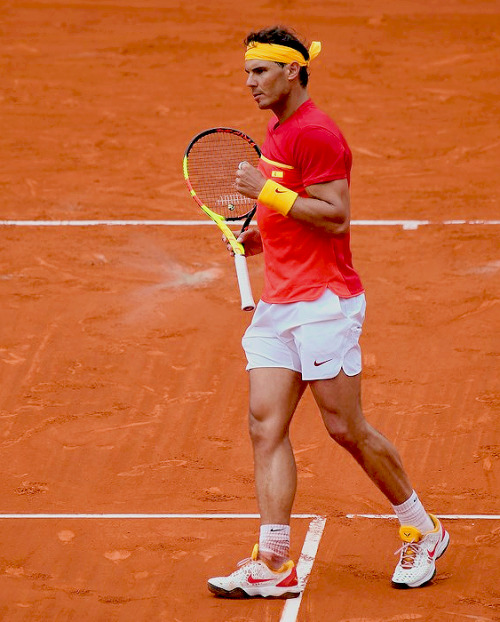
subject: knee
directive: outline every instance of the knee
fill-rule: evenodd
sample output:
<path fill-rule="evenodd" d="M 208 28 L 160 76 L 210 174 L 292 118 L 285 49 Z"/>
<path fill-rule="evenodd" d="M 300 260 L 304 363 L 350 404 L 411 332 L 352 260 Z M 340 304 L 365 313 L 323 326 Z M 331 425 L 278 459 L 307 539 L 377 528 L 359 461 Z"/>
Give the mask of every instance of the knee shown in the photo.
<path fill-rule="evenodd" d="M 249 433 L 254 449 L 267 450 L 271 450 L 278 446 L 288 435 L 288 429 L 281 426 L 272 416 L 264 417 L 250 411 L 249 414 Z"/>
<path fill-rule="evenodd" d="M 358 423 L 354 425 L 350 422 L 340 418 L 334 418 L 325 422 L 328 433 L 333 440 L 351 453 L 356 453 L 361 446 L 368 441 L 368 436 L 369 436 L 367 428 L 363 423 Z"/>
<path fill-rule="evenodd" d="M 264 434 L 262 420 L 256 417 L 254 413 L 251 410 L 248 415 L 248 422 L 249 434 L 253 444 L 257 443 L 263 438 Z"/>

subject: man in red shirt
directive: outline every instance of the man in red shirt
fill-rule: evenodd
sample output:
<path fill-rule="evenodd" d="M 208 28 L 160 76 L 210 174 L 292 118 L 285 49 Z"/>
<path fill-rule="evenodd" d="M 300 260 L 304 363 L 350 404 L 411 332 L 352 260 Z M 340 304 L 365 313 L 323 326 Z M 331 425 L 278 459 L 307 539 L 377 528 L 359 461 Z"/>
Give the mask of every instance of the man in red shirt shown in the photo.
<path fill-rule="evenodd" d="M 212 578 L 207 585 L 212 592 L 222 597 L 297 597 L 301 590 L 293 561 L 289 559 L 290 519 L 296 488 L 296 468 L 289 436 L 289 425 L 305 389 L 309 385 L 330 436 L 351 454 L 392 505 L 400 521 L 401 555 L 392 579 L 393 587 L 418 587 L 430 581 L 435 573 L 435 559 L 444 553 L 450 538 L 436 517 L 427 513 L 410 483 L 394 446 L 365 420 L 360 402 L 361 356 L 359 341 L 366 307 L 362 284 L 353 266 L 350 249 L 350 202 L 349 191 L 352 154 L 337 125 L 314 105 L 307 92 L 309 62 L 319 54 L 322 45 L 315 41 L 309 49 L 289 29 L 274 27 L 251 33 L 246 39 L 245 70 L 248 75 L 247 84 L 259 108 L 272 111 L 259 168 L 241 162 L 235 184 L 240 193 L 258 200 L 257 226 L 239 236 L 248 256 L 264 252 L 265 282 L 262 296 L 243 341 L 248 363 L 250 386 L 249 424 L 254 453 L 256 489 L 261 521 L 259 544 L 255 546 L 251 557 L 229 576 Z"/>

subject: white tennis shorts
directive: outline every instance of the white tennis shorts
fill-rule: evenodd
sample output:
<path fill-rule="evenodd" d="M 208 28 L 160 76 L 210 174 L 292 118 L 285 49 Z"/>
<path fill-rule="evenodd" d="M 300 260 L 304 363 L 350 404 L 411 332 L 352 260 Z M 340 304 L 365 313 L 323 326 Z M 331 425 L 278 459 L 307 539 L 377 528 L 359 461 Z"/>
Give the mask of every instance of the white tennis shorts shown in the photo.
<path fill-rule="evenodd" d="M 317 300 L 283 304 L 269 304 L 260 300 L 251 323 L 244 335 L 242 342 L 248 362 L 246 370 L 258 368 L 277 367 L 289 369 L 300 373 L 305 381 L 334 378 L 338 375 L 341 369 L 350 376 L 360 373 L 362 366 L 359 340 L 365 315 L 366 303 L 364 294 L 349 298 L 340 298 L 329 289 Z"/>

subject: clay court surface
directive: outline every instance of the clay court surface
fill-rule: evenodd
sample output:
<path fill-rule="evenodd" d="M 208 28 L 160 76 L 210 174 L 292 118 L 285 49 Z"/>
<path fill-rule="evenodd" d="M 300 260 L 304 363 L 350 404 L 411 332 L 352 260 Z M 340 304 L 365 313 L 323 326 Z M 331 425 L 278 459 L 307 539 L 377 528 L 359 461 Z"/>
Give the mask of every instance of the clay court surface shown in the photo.
<path fill-rule="evenodd" d="M 249 5 L 219 0 L 210 3 L 22 0 L 0 4 L 1 111 L 0 228 L 0 619 L 8 621 L 313 622 L 500 621 L 499 401 L 498 388 L 499 275 L 498 172 L 500 165 L 499 99 L 500 3 L 492 1 L 255 1 Z M 354 152 L 352 244 L 355 262 L 367 289 L 368 313 L 363 336 L 365 412 L 371 423 L 396 442 L 417 491 L 433 513 L 455 516 L 445 521 L 453 540 L 431 585 L 421 590 L 395 591 L 389 585 L 399 543 L 394 519 L 347 517 L 352 514 L 388 514 L 392 509 L 354 463 L 326 436 L 309 393 L 305 395 L 291 430 L 300 474 L 295 513 L 326 518 L 302 601 L 223 601 L 206 591 L 206 577 L 228 572 L 249 553 L 257 535 L 258 519 L 236 515 L 255 514 L 251 448 L 246 429 L 246 376 L 240 338 L 251 317 L 239 310 L 234 270 L 215 227 L 159 224 L 81 225 L 74 221 L 204 221 L 186 190 L 180 169 L 183 150 L 194 133 L 215 125 L 237 126 L 261 142 L 268 116 L 257 109 L 244 87 L 242 40 L 248 30 L 283 21 L 323 44 L 323 52 L 313 65 L 310 94 L 341 126 Z M 311 517 L 293 519 L 293 553 L 297 559 L 311 530 Z M 249 266 L 256 295 L 262 287 L 262 261 L 254 257 Z M 421 226 L 358 222 L 382 220 L 431 221 Z M 69 221 L 51 226 L 23 226 L 31 221 Z"/>

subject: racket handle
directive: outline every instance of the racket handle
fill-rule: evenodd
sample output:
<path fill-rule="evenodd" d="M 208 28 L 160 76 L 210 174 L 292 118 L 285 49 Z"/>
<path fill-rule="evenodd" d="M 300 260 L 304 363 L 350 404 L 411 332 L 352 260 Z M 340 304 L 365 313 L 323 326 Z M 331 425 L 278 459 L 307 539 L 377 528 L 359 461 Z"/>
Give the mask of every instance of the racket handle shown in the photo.
<path fill-rule="evenodd" d="M 255 309 L 255 304 L 252 293 L 249 277 L 246 259 L 245 255 L 235 254 L 234 258 L 235 262 L 236 271 L 241 297 L 241 309 L 247 311 L 251 311 Z"/>

